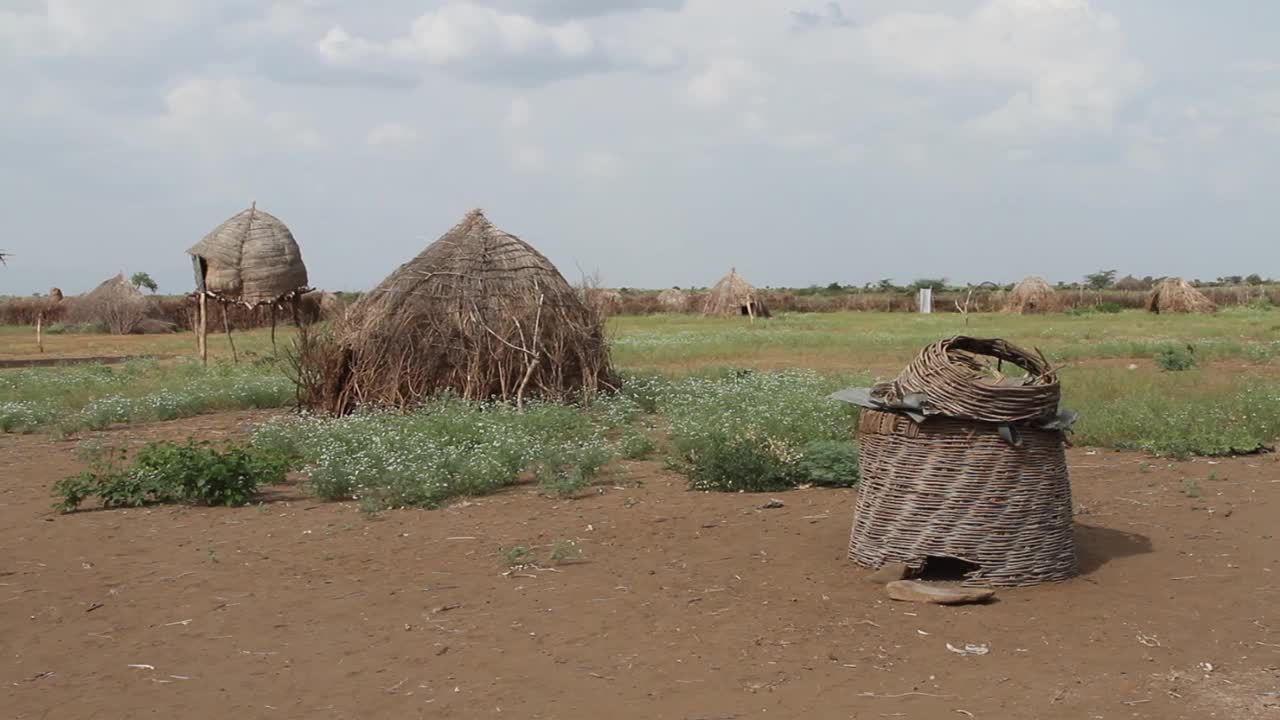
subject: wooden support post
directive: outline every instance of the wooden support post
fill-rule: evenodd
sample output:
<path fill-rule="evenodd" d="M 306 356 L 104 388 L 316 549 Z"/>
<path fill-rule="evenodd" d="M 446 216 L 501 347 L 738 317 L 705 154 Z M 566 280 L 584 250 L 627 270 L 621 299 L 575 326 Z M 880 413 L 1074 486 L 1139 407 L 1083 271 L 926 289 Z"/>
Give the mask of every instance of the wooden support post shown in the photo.
<path fill-rule="evenodd" d="M 238 363 L 238 355 L 235 347 L 229 322 L 227 303 L 223 303 L 222 308 L 223 313 L 224 327 L 233 356 L 233 362 Z"/>
<path fill-rule="evenodd" d="M 208 335 L 207 300 L 207 295 L 204 291 L 200 291 L 199 298 L 197 339 L 200 357 L 203 365 L 207 366 L 208 354 L 208 347 L 207 343 Z"/>
<path fill-rule="evenodd" d="M 278 352 L 276 340 L 276 304 L 273 302 L 270 306 L 270 317 L 271 339 L 273 350 L 273 355 L 278 355 Z"/>
<path fill-rule="evenodd" d="M 44 312 L 37 313 L 36 324 L 36 337 L 38 348 L 40 353 L 44 353 L 44 349 L 42 335 L 42 331 L 44 316 Z"/>

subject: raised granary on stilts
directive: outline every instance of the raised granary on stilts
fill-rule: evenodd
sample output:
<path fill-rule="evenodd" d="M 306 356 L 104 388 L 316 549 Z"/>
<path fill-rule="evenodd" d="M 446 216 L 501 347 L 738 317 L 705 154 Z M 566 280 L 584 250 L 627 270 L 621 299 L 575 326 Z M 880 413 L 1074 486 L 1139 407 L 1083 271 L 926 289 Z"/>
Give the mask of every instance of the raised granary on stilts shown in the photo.
<path fill-rule="evenodd" d="M 297 243 L 288 227 L 276 217 L 258 208 L 254 205 L 226 220 L 186 252 L 193 257 L 198 305 L 197 333 L 200 355 L 207 363 L 207 299 L 227 304 L 241 304 L 249 308 L 267 305 L 271 307 L 273 347 L 275 342 L 275 310 L 287 304 L 296 314 L 298 297 L 309 290 L 307 271 Z M 230 341 L 230 330 L 223 312 L 224 325 Z"/>
<path fill-rule="evenodd" d="M 532 397 L 555 401 L 579 400 L 616 386 L 600 313 L 582 298 L 545 256 L 517 237 L 495 227 L 480 210 L 472 210 L 463 220 L 348 308 L 344 316 L 335 322 L 331 350 L 311 353 L 299 375 L 313 383 L 299 388 L 304 404 L 339 414 L 361 407 L 407 409 L 443 392 L 469 400 L 523 400 Z"/>

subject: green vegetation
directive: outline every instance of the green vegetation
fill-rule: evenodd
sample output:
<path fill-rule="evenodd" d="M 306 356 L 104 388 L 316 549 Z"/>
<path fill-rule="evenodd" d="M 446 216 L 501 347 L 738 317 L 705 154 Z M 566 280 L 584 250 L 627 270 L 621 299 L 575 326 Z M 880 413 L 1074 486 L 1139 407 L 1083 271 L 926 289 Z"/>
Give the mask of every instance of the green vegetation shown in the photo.
<path fill-rule="evenodd" d="M 281 456 L 256 448 L 230 444 L 221 449 L 189 439 L 185 445 L 168 442 L 150 443 L 135 454 L 130 464 L 127 449 L 93 448 L 87 452 L 88 469 L 55 484 L 53 491 L 60 498 L 57 507 L 64 512 L 74 511 L 86 500 L 97 496 L 107 508 L 133 506 L 156 502 L 169 502 L 204 505 L 241 506 L 250 503 L 260 484 L 274 484 L 284 481 L 289 463 Z"/>
<path fill-rule="evenodd" d="M 1168 345 L 1157 352 L 1154 358 L 1155 362 L 1164 371 L 1184 371 L 1195 367 L 1197 363 L 1194 347 L 1189 345 L 1184 346 Z"/>
<path fill-rule="evenodd" d="M 277 418 L 254 429 L 254 444 L 298 461 L 309 479 L 310 488 L 319 496 L 331 500 L 355 499 L 377 508 L 414 506 L 433 507 L 453 497 L 488 494 L 523 481 L 534 481 L 546 494 L 570 498 L 593 482 L 616 453 L 605 434 L 633 420 L 640 413 L 622 396 L 602 400 L 585 411 L 553 404 L 529 403 L 522 412 L 509 405 L 492 404 L 479 407 L 456 400 L 441 400 L 408 415 L 369 413 L 334 419 L 303 417 Z"/>
<path fill-rule="evenodd" d="M 60 434 L 103 429 L 117 423 L 134 423 L 168 420 L 221 410 L 282 407 L 293 399 L 294 387 L 271 363 L 234 365 L 221 363 L 205 368 L 194 362 L 164 364 L 151 360 L 134 360 L 116 366 L 88 365 L 24 369 L 0 372 L 0 431 L 25 433 L 48 428 Z"/>

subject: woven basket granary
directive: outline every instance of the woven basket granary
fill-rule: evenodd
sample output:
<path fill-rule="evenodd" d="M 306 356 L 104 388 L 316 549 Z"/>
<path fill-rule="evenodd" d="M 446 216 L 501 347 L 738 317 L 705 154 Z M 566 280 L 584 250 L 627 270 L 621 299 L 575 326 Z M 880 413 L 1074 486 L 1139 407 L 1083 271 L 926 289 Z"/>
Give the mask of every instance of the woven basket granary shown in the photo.
<path fill-rule="evenodd" d="M 1065 458 L 1066 434 L 1075 414 L 1057 408 L 1058 382 L 1047 362 L 1003 341 L 952 337 L 928 347 L 892 384 L 837 393 L 833 397 L 863 405 L 857 433 L 861 449 L 861 480 L 849 550 L 851 560 L 874 569 L 893 561 L 927 574 L 931 564 L 965 563 L 964 584 L 978 586 L 1020 586 L 1067 579 L 1077 573 L 1070 482 Z M 982 364 L 983 355 L 1020 366 L 1028 374 L 1010 378 Z"/>
<path fill-rule="evenodd" d="M 931 557 L 958 559 L 977 567 L 964 578 L 967 585 L 1016 586 L 1067 579 L 1077 572 L 1072 519 L 1072 499 L 1061 430 L 1019 427 L 1020 445 L 1008 443 L 993 424 L 934 417 L 919 424 L 905 415 L 864 409 L 859 424 L 862 475 L 849 551 L 850 559 L 872 568 L 897 561 L 919 571 Z"/>

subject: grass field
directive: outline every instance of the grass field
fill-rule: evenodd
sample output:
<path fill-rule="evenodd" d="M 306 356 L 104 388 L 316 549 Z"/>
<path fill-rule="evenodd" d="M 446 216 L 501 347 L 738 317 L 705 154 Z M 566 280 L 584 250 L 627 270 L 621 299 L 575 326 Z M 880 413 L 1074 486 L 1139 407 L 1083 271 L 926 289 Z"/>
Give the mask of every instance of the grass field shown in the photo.
<path fill-rule="evenodd" d="M 660 415 L 671 431 L 658 439 L 677 447 L 676 456 L 692 457 L 690 434 L 679 429 L 707 423 L 731 427 L 733 432 L 709 441 L 719 453 L 730 434 L 748 437 L 781 416 L 770 432 L 785 439 L 780 457 L 796 456 L 801 446 L 829 439 L 849 429 L 779 430 L 816 411 L 812 402 L 839 385 L 893 375 L 920 347 L 937 338 L 959 333 L 1003 337 L 1041 350 L 1063 370 L 1064 404 L 1082 413 L 1075 440 L 1089 445 L 1137 449 L 1164 455 L 1222 455 L 1253 451 L 1280 436 L 1280 312 L 1233 308 L 1211 316 L 1155 316 L 1144 313 L 1027 316 L 858 313 L 787 315 L 753 325 L 734 320 L 665 315 L 613 318 L 609 324 L 615 363 L 630 378 L 629 392 L 647 413 Z M 151 356 L 110 366 L 91 364 L 0 371 L 0 431 L 17 432 L 48 430 L 61 435 L 117 424 L 171 419 L 219 410 L 285 406 L 294 397 L 282 363 L 273 359 L 267 331 L 236 334 L 241 363 L 232 365 L 225 337 L 211 338 L 211 365 L 206 370 L 193 361 L 191 335 L 135 336 L 57 335 L 48 340 L 45 357 Z M 6 327 L 0 331 L 0 360 L 32 358 L 30 332 Z M 1190 347 L 1198 366 L 1179 372 L 1164 372 L 1151 359 L 1165 349 Z M 723 382 L 733 369 L 786 372 L 766 375 L 760 387 L 743 395 L 744 386 Z M 556 441 L 576 441 L 601 434 L 577 429 Z M 282 329 L 277 340 L 287 348 L 292 333 Z M 735 412 L 728 420 L 715 414 L 731 406 Z M 751 408 L 768 406 L 771 412 L 753 413 Z"/>

